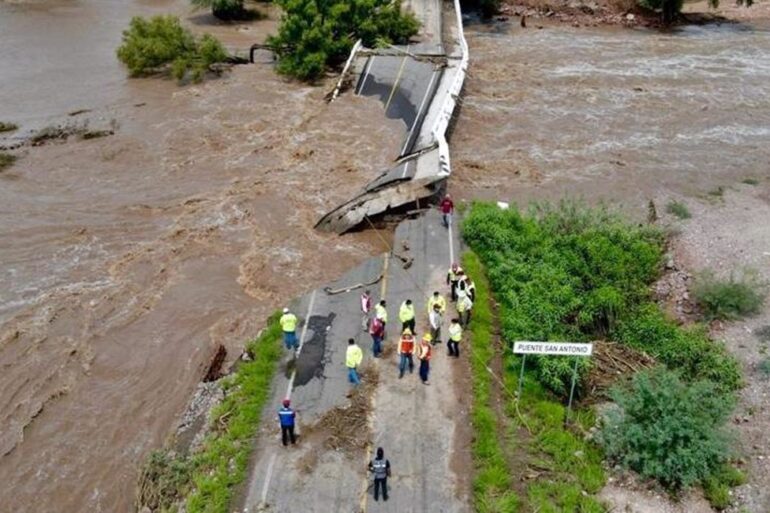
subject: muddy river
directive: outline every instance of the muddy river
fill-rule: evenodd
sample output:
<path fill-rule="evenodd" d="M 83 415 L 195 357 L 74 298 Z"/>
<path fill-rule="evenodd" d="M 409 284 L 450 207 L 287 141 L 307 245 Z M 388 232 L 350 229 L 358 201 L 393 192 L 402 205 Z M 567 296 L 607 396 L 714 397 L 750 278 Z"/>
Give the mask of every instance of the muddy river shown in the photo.
<path fill-rule="evenodd" d="M 685 27 L 666 33 L 638 29 L 590 29 L 548 25 L 539 30 L 534 22 L 526 30 L 515 24 L 473 25 L 466 31 L 471 53 L 471 69 L 460 117 L 452 138 L 453 170 L 451 189 L 460 196 L 515 201 L 523 205 L 535 198 L 558 198 L 568 194 L 620 202 L 633 209 L 645 209 L 648 199 L 670 196 L 701 197 L 750 177 L 767 177 L 770 170 L 770 26 L 766 22 L 752 25 L 730 24 Z"/>
<path fill-rule="evenodd" d="M 212 30 L 232 46 L 245 48 L 275 26 L 271 19 L 247 25 L 219 26 L 204 14 L 190 15 L 185 1 L 0 1 L 0 120 L 18 122 L 24 130 L 61 122 L 117 125 L 114 136 L 86 141 L 69 140 L 19 150 L 19 163 L 0 174 L 0 487 L 1 511 L 84 512 L 130 511 L 137 463 L 170 432 L 217 344 L 225 344 L 233 356 L 273 309 L 383 249 L 373 234 L 340 237 L 313 232 L 312 224 L 329 206 L 346 199 L 378 171 L 388 167 L 405 129 L 398 121 L 384 119 L 379 102 L 347 96 L 330 106 L 321 101 L 328 87 L 311 88 L 285 82 L 275 76 L 266 57 L 257 66 L 240 66 L 219 80 L 184 87 L 159 79 L 127 80 L 113 53 L 131 14 L 181 13 L 196 30 Z M 659 188 L 673 187 L 682 194 L 696 194 L 747 176 L 766 174 L 770 155 L 770 32 L 743 26 L 697 27 L 670 33 L 553 27 L 523 30 L 499 26 L 473 26 L 467 31 L 473 57 L 467 93 L 453 139 L 455 172 L 452 187 L 459 195 L 524 200 L 535 195 L 606 194 L 637 204 Z"/>

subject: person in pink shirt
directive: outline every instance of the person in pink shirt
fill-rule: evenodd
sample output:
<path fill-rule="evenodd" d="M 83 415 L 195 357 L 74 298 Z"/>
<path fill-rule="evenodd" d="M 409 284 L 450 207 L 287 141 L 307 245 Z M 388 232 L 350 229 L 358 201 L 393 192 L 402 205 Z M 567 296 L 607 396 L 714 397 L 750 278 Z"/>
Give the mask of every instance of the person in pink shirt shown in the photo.
<path fill-rule="evenodd" d="M 439 206 L 442 218 L 442 223 L 447 229 L 450 226 L 453 212 L 454 210 L 454 205 L 452 200 L 449 194 L 446 194 Z"/>
<path fill-rule="evenodd" d="M 364 332 L 368 331 L 369 325 L 369 316 L 372 309 L 372 301 L 369 289 L 365 291 L 360 297 L 360 306 L 362 313 L 362 329 Z"/>

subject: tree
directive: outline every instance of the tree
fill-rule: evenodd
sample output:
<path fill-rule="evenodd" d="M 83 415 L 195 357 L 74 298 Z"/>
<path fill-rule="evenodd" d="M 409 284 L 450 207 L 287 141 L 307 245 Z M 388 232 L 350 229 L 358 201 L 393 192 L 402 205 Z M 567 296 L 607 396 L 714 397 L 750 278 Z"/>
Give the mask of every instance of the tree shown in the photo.
<path fill-rule="evenodd" d="M 198 41 L 189 30 L 181 26 L 179 19 L 173 16 L 157 16 L 148 20 L 141 17 L 133 17 L 128 29 L 123 32 L 122 44 L 117 51 L 118 58 L 128 69 L 131 76 L 141 76 L 169 69 L 173 76 L 181 81 L 189 72 L 193 81 L 199 81 L 212 64 L 226 61 L 229 55 L 218 40 L 205 33 Z"/>
<path fill-rule="evenodd" d="M 277 35 L 268 38 L 268 44 L 279 58 L 278 71 L 301 80 L 311 81 L 319 77 L 328 66 L 338 65 L 346 59 L 356 39 L 362 39 L 365 46 L 373 47 L 383 44 L 404 44 L 417 32 L 419 25 L 414 15 L 402 13 L 399 0 L 275 0 L 284 10 Z"/>
<path fill-rule="evenodd" d="M 243 17 L 247 11 L 246 10 L 243 5 L 243 0 L 191 0 L 191 4 L 197 8 L 210 8 L 214 16 L 220 19 L 226 20 L 239 19 Z"/>

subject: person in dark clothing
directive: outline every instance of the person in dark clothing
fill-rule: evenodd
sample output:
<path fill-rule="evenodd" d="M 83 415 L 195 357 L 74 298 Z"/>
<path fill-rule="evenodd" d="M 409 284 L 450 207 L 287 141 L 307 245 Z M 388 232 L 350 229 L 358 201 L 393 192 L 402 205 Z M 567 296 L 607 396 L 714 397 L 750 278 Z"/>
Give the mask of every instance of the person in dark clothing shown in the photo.
<path fill-rule="evenodd" d="M 280 425 L 282 433 L 282 442 L 284 446 L 287 446 L 290 438 L 292 444 L 296 444 L 295 426 L 296 414 L 290 406 L 290 400 L 286 398 L 283 402 L 283 406 L 278 413 Z"/>
<path fill-rule="evenodd" d="M 375 501 L 379 501 L 379 491 L 382 490 L 383 501 L 387 501 L 388 497 L 387 478 L 391 475 L 390 464 L 389 460 L 384 458 L 384 451 L 381 447 L 377 449 L 376 458 L 370 462 L 368 468 L 370 472 L 373 472 L 374 478 L 374 497 Z"/>

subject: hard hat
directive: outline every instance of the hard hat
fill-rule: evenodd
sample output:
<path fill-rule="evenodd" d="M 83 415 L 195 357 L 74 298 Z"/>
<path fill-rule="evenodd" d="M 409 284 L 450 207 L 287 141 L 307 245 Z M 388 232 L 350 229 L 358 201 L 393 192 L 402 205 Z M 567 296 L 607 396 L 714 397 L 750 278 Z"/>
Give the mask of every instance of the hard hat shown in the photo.
<path fill-rule="evenodd" d="M 289 309 L 288 307 L 284 307 L 283 309 L 283 313 L 289 313 Z"/>
<path fill-rule="evenodd" d="M 424 340 L 429 342 L 432 341 L 432 337 L 430 333 L 426 333 L 423 337 L 423 341 Z"/>
<path fill-rule="evenodd" d="M 402 334 L 407 335 L 412 335 L 412 332 L 410 328 L 405 328 L 402 333 Z"/>
<path fill-rule="evenodd" d="M 285 407 L 289 407 L 290 405 L 290 399 L 284 399 L 283 402 L 283 406 Z"/>

